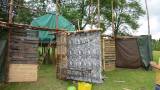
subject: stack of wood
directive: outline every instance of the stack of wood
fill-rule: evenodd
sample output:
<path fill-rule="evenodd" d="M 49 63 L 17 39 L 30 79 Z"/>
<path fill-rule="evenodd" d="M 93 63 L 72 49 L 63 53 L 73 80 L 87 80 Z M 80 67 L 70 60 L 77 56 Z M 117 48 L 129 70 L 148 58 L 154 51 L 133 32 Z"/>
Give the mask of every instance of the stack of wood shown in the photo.
<path fill-rule="evenodd" d="M 9 71 L 8 72 L 8 82 L 25 82 L 36 81 L 37 79 L 38 64 L 37 66 L 38 59 L 38 56 L 37 49 L 39 41 L 38 38 L 38 33 L 37 31 L 27 30 L 12 30 L 10 34 L 9 52 L 8 63 L 9 64 L 8 67 Z"/>
<path fill-rule="evenodd" d="M 103 69 L 106 71 L 110 71 L 114 70 L 116 65 L 115 66 L 116 55 L 115 40 L 114 39 L 102 38 L 102 53 L 103 65 Z"/>

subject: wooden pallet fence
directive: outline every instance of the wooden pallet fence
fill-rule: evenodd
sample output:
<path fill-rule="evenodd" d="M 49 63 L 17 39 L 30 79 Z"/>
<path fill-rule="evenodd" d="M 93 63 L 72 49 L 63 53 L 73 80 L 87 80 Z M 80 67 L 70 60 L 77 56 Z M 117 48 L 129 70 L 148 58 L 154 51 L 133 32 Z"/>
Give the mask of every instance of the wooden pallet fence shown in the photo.
<path fill-rule="evenodd" d="M 21 29 L 17 30 L 12 30 L 10 36 L 9 56 L 8 59 L 8 82 L 29 82 L 36 81 L 37 79 L 38 64 L 37 66 L 38 59 L 38 55 L 37 50 L 39 42 L 38 37 L 38 32 L 30 30 L 26 30 Z"/>
<path fill-rule="evenodd" d="M 106 38 L 104 37 L 102 37 L 102 57 L 103 61 L 102 59 L 103 63 L 103 67 L 104 71 L 111 71 L 115 69 L 115 63 L 116 57 L 115 44 L 115 40 Z"/>
<path fill-rule="evenodd" d="M 56 48 L 55 52 L 56 60 L 56 68 L 57 68 L 56 72 L 57 78 L 62 79 L 63 79 L 63 80 L 67 78 L 66 72 L 67 66 L 67 33 L 63 32 L 64 33 L 58 33 L 56 37 L 57 37 L 56 40 Z"/>

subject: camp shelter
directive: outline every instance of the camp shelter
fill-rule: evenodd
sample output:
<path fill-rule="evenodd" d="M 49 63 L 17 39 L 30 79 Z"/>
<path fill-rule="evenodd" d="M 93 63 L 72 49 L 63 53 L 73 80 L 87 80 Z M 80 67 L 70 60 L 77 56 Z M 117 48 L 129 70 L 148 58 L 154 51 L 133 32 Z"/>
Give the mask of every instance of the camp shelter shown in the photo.
<path fill-rule="evenodd" d="M 60 15 L 56 15 L 56 13 L 51 13 L 49 14 L 48 14 L 38 17 L 31 22 L 31 25 L 34 26 L 39 27 L 43 27 L 53 29 L 62 30 L 62 29 L 70 32 L 75 31 L 75 26 L 70 22 L 62 16 Z M 39 31 L 39 37 L 40 41 L 45 42 L 52 41 L 55 37 L 53 34 L 48 31 Z"/>
<path fill-rule="evenodd" d="M 138 68 L 142 66 L 147 69 L 149 68 L 149 63 L 152 59 L 152 55 L 151 42 L 151 36 L 147 35 L 141 35 L 143 36 L 131 37 L 120 37 L 116 39 L 116 65 L 117 67 L 126 68 Z"/>

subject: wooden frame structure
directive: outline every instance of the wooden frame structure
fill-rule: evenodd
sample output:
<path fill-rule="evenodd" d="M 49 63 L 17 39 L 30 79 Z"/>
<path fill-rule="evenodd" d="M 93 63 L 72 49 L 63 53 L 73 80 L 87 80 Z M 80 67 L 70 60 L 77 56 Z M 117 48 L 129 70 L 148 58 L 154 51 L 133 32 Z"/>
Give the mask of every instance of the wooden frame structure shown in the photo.
<path fill-rule="evenodd" d="M 102 63 L 103 61 L 102 65 L 103 63 L 102 67 L 103 65 L 103 70 L 106 71 L 110 71 L 115 70 L 116 66 L 115 64 L 116 58 L 116 52 L 115 39 L 111 38 L 107 38 L 102 36 L 101 40 L 102 38 Z"/>

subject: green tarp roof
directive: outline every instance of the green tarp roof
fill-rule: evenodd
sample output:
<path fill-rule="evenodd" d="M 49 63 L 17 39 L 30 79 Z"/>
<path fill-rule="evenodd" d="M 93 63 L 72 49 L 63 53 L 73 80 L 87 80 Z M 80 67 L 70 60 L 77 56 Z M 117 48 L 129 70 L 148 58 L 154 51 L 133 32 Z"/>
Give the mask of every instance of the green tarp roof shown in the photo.
<path fill-rule="evenodd" d="M 53 13 L 51 14 L 47 14 L 43 16 L 37 18 L 32 21 L 31 24 L 33 26 L 39 27 L 43 27 L 52 29 L 56 29 L 56 27 L 59 29 L 64 29 L 70 32 L 75 31 L 75 26 L 70 22 L 62 16 L 61 15 L 57 16 L 55 15 L 57 14 Z M 39 39 L 42 41 L 49 41 L 54 39 L 56 37 L 53 35 L 51 35 L 51 33 L 47 31 L 39 31 Z M 57 27 L 56 25 L 57 22 Z"/>

